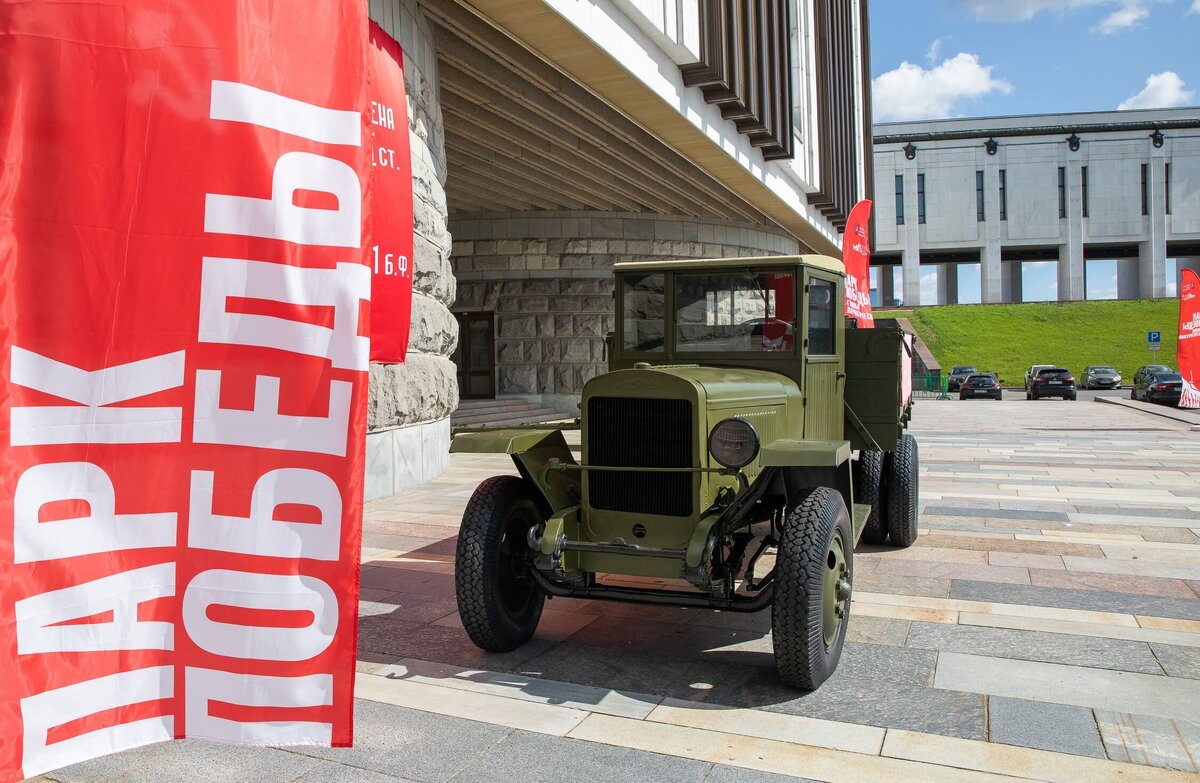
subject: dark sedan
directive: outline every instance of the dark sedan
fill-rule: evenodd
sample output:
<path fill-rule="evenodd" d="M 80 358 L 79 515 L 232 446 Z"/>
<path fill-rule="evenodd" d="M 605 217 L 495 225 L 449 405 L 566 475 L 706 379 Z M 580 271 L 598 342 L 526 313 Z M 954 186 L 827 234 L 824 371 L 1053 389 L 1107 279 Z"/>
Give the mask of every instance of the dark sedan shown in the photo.
<path fill-rule="evenodd" d="M 1133 387 L 1133 399 L 1142 399 L 1148 402 L 1168 405 L 1177 407 L 1180 401 L 1182 392 L 1182 377 L 1179 373 L 1171 372 L 1159 372 L 1145 375 L 1142 382 Z"/>
<path fill-rule="evenodd" d="M 997 400 L 1002 400 L 1002 389 L 995 376 L 991 374 L 972 374 L 960 386 L 960 400 L 976 398 L 989 398 Z"/>
<path fill-rule="evenodd" d="M 949 374 L 947 382 L 947 391 L 952 392 L 959 391 L 962 384 L 972 375 L 978 373 L 976 366 L 954 366 Z"/>
<path fill-rule="evenodd" d="M 1075 400 L 1077 396 L 1075 380 L 1068 369 L 1054 367 L 1039 370 L 1032 380 L 1030 389 L 1027 393 L 1027 399 L 1036 400 L 1045 397 L 1060 397 L 1065 400 Z"/>

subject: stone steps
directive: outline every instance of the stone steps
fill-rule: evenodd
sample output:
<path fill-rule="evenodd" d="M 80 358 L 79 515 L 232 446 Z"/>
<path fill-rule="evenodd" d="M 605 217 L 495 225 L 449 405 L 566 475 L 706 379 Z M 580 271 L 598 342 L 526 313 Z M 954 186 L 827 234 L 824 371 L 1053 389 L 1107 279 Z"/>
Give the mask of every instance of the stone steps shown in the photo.
<path fill-rule="evenodd" d="M 516 399 L 510 400 L 497 399 L 493 400 L 462 401 L 450 420 L 452 426 L 493 425 L 507 425 L 535 423 L 565 419 L 570 417 L 556 410 L 542 406 L 537 403 Z"/>

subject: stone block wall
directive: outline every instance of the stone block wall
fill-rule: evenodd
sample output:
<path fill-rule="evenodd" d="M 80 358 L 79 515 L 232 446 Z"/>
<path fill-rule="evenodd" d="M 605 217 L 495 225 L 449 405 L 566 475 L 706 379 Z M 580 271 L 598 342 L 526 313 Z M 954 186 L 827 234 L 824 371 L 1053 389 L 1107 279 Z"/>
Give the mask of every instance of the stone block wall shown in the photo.
<path fill-rule="evenodd" d="M 381 498 L 436 477 L 448 465 L 449 415 L 458 405 L 456 373 L 450 357 L 458 341 L 457 323 L 449 309 L 457 293 L 449 258 L 451 243 L 444 186 L 447 172 L 433 25 L 415 0 L 369 0 L 370 16 L 403 47 L 414 195 L 414 290 L 409 348 L 405 364 L 371 366 L 368 418 L 367 499 Z"/>
<path fill-rule="evenodd" d="M 617 262 L 656 259 L 743 257 L 800 253 L 796 240 L 782 229 L 694 218 L 635 213 L 571 212 L 533 212 L 479 215 L 452 222 L 453 244 L 451 262 L 459 286 L 454 311 L 496 313 L 497 394 L 537 397 L 564 410 L 572 410 L 585 382 L 605 368 L 604 335 L 614 329 L 612 265 Z"/>

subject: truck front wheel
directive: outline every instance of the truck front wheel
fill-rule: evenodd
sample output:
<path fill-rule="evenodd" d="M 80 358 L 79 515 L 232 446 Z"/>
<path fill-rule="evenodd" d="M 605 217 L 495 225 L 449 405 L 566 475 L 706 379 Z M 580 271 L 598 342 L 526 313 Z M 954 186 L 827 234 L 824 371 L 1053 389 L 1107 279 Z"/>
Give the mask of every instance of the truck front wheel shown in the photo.
<path fill-rule="evenodd" d="M 778 552 L 776 585 L 772 608 L 772 632 L 775 660 L 780 677 L 787 685 L 806 690 L 814 690 L 833 674 L 840 658 L 848 624 L 853 568 L 853 536 L 851 520 L 841 495 L 830 488 L 820 487 L 808 491 L 793 508 L 785 522 Z"/>
<path fill-rule="evenodd" d="M 532 490 L 524 479 L 513 476 L 499 476 L 487 479 L 477 488 L 466 507 L 458 537 L 455 561 L 455 583 L 460 619 L 472 642 L 482 649 L 493 652 L 508 652 L 532 638 L 540 619 L 545 597 L 528 573 L 531 566 L 527 532 L 543 520 Z"/>
<path fill-rule="evenodd" d="M 918 533 L 918 497 L 919 467 L 917 442 L 913 436 L 906 433 L 900 438 L 895 451 L 888 454 L 885 462 L 887 523 L 892 546 L 909 547 L 916 541 Z"/>

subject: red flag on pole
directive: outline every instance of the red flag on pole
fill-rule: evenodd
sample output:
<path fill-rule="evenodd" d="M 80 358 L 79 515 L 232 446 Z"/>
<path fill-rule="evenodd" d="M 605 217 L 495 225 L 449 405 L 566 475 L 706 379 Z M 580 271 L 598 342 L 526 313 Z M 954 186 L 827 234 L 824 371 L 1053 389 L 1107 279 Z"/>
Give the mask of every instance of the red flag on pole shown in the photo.
<path fill-rule="evenodd" d="M 1181 396 L 1180 407 L 1187 408 L 1200 408 L 1200 277 L 1192 270 L 1186 269 L 1182 271 L 1180 283 L 1180 311 L 1177 356 L 1179 371 L 1183 378 L 1183 392 Z"/>
<path fill-rule="evenodd" d="M 850 213 L 843 237 L 843 259 L 846 271 L 845 315 L 857 319 L 860 328 L 874 328 L 874 321 L 870 299 L 870 284 L 869 261 L 870 251 L 868 226 L 872 205 L 872 201 L 864 200 L 857 203 Z"/>
<path fill-rule="evenodd" d="M 364 223 L 369 192 L 366 4 L 360 0 L 292 5 L 265 0 L 217 0 L 184 4 L 157 0 L 101 0 L 85 3 L 4 3 L 0 28 L 0 390 L 0 781 L 17 780 L 103 754 L 182 736 L 255 744 L 350 744 L 369 347 L 367 335 L 372 274 L 364 256 L 374 243 Z"/>
<path fill-rule="evenodd" d="M 413 197 L 408 119 L 403 68 L 403 53 L 398 43 L 385 33 L 375 22 L 370 22 L 367 60 L 371 156 L 372 202 L 368 211 L 374 241 L 368 249 L 367 260 L 372 267 L 371 361 L 397 363 L 405 360 L 410 328 L 413 277 Z"/>

